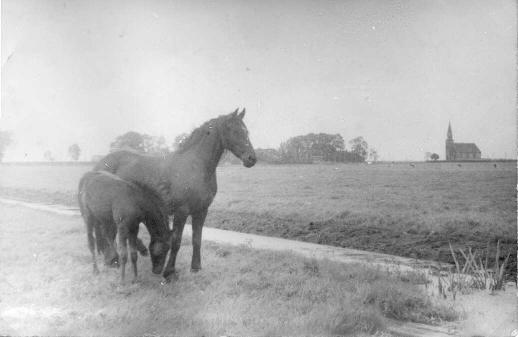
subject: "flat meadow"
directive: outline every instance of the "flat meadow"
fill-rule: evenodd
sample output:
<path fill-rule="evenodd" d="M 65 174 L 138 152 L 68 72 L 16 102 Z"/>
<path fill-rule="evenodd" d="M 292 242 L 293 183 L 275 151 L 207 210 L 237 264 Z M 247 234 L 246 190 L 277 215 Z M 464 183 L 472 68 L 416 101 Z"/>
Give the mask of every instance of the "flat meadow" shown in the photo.
<path fill-rule="evenodd" d="M 516 162 L 481 162 L 451 163 L 439 162 L 435 163 L 417 163 L 413 166 L 408 163 L 346 164 L 329 163 L 308 165 L 258 165 L 249 169 L 239 166 L 222 166 L 218 168 L 218 193 L 209 211 L 206 225 L 214 227 L 258 234 L 368 250 L 411 257 L 451 262 L 448 242 L 455 247 L 471 247 L 475 250 L 484 250 L 490 240 L 494 250 L 496 240 L 501 240 L 505 253 L 516 250 L 516 190 L 517 181 Z M 26 165 L 2 164 L 0 168 L 0 196 L 76 206 L 77 184 L 81 175 L 93 166 L 87 165 Z M 516 253 L 511 255 L 510 272 L 516 271 Z"/>
<path fill-rule="evenodd" d="M 200 335 L 207 336 L 236 335 L 316 335 L 391 336 L 387 330 L 396 320 L 434 324 L 463 318 L 463 309 L 438 297 L 426 295 L 427 278 L 418 272 L 405 274 L 359 264 L 342 264 L 305 258 L 286 252 L 273 252 L 204 242 L 202 250 L 203 270 L 195 274 L 189 272 L 192 247 L 189 238 L 184 238 L 178 257 L 178 280 L 161 287 L 159 277 L 151 274 L 149 258 L 139 257 L 139 279 L 137 283 L 120 284 L 118 271 L 101 265 L 101 275 L 92 275 L 91 257 L 87 248 L 83 221 L 79 216 L 67 217 L 19 207 L 0 204 L 3 257 L 0 261 L 0 326 L 7 335 Z M 512 250 L 509 276 L 516 272 L 516 162 L 496 163 L 416 163 L 415 167 L 408 164 L 328 164 L 277 166 L 258 165 L 249 169 L 239 166 L 218 167 L 218 191 L 205 225 L 239 231 L 421 258 L 449 261 L 449 242 L 458 247 L 471 247 L 475 250 L 485 250 L 488 241 L 501 240 L 504 254 Z M 92 168 L 92 164 L 4 164 L 0 165 L 0 197 L 77 207 L 77 185 L 82 174 Z M 148 243 L 149 238 L 145 230 L 141 230 L 141 238 Z"/>

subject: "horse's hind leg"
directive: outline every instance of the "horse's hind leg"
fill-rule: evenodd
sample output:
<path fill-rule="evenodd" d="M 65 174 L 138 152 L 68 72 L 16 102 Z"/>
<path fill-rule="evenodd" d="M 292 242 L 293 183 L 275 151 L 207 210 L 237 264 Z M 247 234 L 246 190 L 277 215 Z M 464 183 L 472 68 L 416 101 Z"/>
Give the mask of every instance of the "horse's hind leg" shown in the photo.
<path fill-rule="evenodd" d="M 105 253 L 106 245 L 105 236 L 103 235 L 99 225 L 95 223 L 94 227 L 95 233 L 95 237 L 97 249 L 97 251 L 100 255 L 101 253 L 103 254 Z"/>
<path fill-rule="evenodd" d="M 94 221 L 91 216 L 87 216 L 85 220 L 87 232 L 88 245 L 92 256 L 93 269 L 93 273 L 95 274 L 99 274 L 99 270 L 96 262 L 95 249 L 95 240 L 93 235 L 94 227 Z"/>

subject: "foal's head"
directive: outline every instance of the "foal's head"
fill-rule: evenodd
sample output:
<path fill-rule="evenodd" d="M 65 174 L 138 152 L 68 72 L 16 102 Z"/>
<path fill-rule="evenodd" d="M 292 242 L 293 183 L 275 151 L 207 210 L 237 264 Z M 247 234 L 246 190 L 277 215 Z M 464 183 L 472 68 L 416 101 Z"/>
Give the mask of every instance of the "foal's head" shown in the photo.
<path fill-rule="evenodd" d="M 234 155 L 242 160 L 244 166 L 248 168 L 254 166 L 257 160 L 252 144 L 250 142 L 247 128 L 243 121 L 245 113 L 245 109 L 238 113 L 238 109 L 226 116 L 218 127 L 223 147 L 227 150 L 231 151 Z"/>
<path fill-rule="evenodd" d="M 156 274 L 160 274 L 162 272 L 170 246 L 168 242 L 169 241 L 169 237 L 165 238 L 157 239 L 154 240 L 152 239 L 149 245 L 149 250 L 152 263 L 152 272 Z"/>

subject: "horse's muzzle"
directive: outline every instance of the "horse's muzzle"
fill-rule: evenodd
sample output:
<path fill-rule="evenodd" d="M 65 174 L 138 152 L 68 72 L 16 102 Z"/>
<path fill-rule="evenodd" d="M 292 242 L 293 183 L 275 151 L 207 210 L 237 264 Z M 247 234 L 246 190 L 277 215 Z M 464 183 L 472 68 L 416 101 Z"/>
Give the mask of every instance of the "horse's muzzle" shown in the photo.
<path fill-rule="evenodd" d="M 255 165 L 257 161 L 255 155 L 245 155 L 242 159 L 243 165 L 248 168 L 249 168 Z"/>

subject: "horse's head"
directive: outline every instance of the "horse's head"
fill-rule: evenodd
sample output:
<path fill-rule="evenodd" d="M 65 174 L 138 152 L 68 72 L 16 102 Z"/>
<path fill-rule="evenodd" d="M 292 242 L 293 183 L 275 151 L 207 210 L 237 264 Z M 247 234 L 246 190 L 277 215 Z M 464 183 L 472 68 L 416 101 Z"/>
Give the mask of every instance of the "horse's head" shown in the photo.
<path fill-rule="evenodd" d="M 227 150 L 231 151 L 234 155 L 242 160 L 244 166 L 248 168 L 254 166 L 257 160 L 253 147 L 249 140 L 247 128 L 243 121 L 245 113 L 245 109 L 238 113 L 238 108 L 235 111 L 224 117 L 226 117 L 221 124 L 220 131 L 223 147 Z"/>
<path fill-rule="evenodd" d="M 163 240 L 152 240 L 149 245 L 149 250 L 152 263 L 152 272 L 156 274 L 160 274 L 162 272 L 170 246 L 167 239 Z"/>

